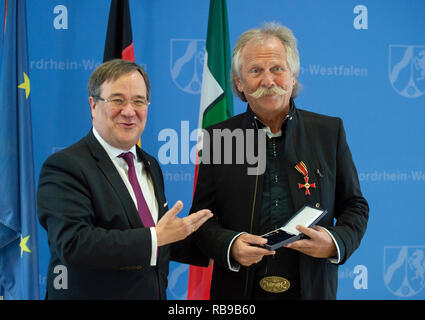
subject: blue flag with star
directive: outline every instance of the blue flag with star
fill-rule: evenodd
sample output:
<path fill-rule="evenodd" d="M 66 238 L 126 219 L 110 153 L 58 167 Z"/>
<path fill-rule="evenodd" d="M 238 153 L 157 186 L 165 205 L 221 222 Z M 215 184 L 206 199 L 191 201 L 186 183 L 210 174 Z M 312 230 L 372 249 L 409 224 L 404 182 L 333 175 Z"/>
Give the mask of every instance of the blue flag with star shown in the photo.
<path fill-rule="evenodd" d="M 30 77 L 28 63 L 26 16 L 26 7 L 25 0 L 3 0 L 4 8 L 4 15 L 2 23 L 0 74 L 0 217 L 0 295 L 5 299 L 39 299 L 39 282 L 35 182 L 34 174 L 30 100 L 31 96 Z"/>

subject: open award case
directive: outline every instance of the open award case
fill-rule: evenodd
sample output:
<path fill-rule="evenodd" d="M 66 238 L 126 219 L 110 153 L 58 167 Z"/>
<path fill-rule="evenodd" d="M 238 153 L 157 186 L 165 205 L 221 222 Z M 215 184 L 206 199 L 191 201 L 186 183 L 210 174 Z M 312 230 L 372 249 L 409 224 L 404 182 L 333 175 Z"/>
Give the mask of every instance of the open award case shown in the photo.
<path fill-rule="evenodd" d="M 293 242 L 300 239 L 304 236 L 301 232 L 296 229 L 296 225 L 302 225 L 306 227 L 311 227 L 315 225 L 328 211 L 314 208 L 306 205 L 297 212 L 285 225 L 280 228 L 267 233 L 261 236 L 269 241 L 263 247 L 271 251 L 279 248 L 286 244 Z"/>

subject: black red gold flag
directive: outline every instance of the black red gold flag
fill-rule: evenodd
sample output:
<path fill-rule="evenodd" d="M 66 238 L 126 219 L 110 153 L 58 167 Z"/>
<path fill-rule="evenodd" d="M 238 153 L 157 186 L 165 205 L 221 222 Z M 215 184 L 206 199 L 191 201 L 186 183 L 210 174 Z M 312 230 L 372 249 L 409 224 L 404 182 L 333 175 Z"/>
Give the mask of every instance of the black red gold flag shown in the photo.
<path fill-rule="evenodd" d="M 112 59 L 119 58 L 127 60 L 135 61 L 134 49 L 133 45 L 132 32 L 129 2 L 128 0 L 112 0 L 111 2 L 105 46 L 103 62 L 105 62 Z"/>

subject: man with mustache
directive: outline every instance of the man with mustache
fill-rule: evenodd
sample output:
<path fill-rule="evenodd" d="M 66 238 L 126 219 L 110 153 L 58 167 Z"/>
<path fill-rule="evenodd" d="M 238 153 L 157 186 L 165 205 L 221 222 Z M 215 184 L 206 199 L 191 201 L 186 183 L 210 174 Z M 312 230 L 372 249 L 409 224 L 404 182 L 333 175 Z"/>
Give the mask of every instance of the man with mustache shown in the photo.
<path fill-rule="evenodd" d="M 150 82 L 145 70 L 132 61 L 116 59 L 104 63 L 93 72 L 88 83 L 89 102 L 93 126 L 87 135 L 75 144 L 52 155 L 45 162 L 41 170 L 38 188 L 38 211 L 40 223 L 47 231 L 51 256 L 47 276 L 47 299 L 166 299 L 167 280 L 170 257 L 181 262 L 200 264 L 209 263 L 200 252 L 188 247 L 180 241 L 198 229 L 200 225 L 213 216 L 209 210 L 200 210 L 187 218 L 176 217 L 183 205 L 180 200 L 169 210 L 165 196 L 162 172 L 157 161 L 137 145 L 146 124 L 150 94 Z"/>
<path fill-rule="evenodd" d="M 216 217 L 206 222 L 194 236 L 199 248 L 215 262 L 211 286 L 211 299 L 335 299 L 337 292 L 338 265 L 345 262 L 359 245 L 367 226 L 369 207 L 361 192 L 357 174 L 345 136 L 342 119 L 321 115 L 296 108 L 294 100 L 300 89 L 297 78 L 300 66 L 296 40 L 289 29 L 279 24 L 269 23 L 258 29 L 247 30 L 237 41 L 232 56 L 231 77 L 234 92 L 244 101 L 248 102 L 247 111 L 207 129 L 211 137 L 214 130 L 264 130 L 267 136 L 265 141 L 254 142 L 257 151 L 259 143 L 266 143 L 266 172 L 255 175 L 247 175 L 247 163 L 241 165 L 235 164 L 201 163 L 191 212 L 208 207 Z M 258 236 L 282 226 L 304 205 L 327 210 L 327 214 L 311 229 L 299 225 L 298 230 L 308 237 L 271 252 L 263 247 L 267 240 Z M 218 141 L 211 141 L 209 159 L 214 159 Z"/>

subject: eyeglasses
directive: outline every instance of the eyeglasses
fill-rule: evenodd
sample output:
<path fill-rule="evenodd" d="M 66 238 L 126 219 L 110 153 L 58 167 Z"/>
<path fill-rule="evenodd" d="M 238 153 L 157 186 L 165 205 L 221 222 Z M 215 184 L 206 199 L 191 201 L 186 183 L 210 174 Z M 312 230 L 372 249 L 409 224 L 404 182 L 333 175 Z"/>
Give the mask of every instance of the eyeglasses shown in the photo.
<path fill-rule="evenodd" d="M 110 98 L 105 99 L 100 97 L 101 96 L 94 96 L 95 99 L 108 103 L 111 103 L 112 106 L 116 108 L 122 109 L 123 108 L 127 105 L 128 101 L 126 99 L 118 97 L 110 99 Z M 138 99 L 130 100 L 130 104 L 132 105 L 134 109 L 140 110 L 144 110 L 147 109 L 147 108 L 150 103 L 145 99 L 141 98 L 136 98 Z"/>

